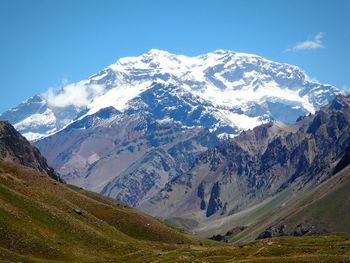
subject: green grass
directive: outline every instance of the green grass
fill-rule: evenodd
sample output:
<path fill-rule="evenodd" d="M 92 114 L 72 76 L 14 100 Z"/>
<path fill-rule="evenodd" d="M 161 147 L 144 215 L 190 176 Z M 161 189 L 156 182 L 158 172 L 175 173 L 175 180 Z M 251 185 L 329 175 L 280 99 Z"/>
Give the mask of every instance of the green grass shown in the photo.
<path fill-rule="evenodd" d="M 308 222 L 310 224 L 315 225 L 319 230 L 325 229 L 325 231 L 342 231 L 350 232 L 350 180 L 348 179 L 340 185 L 338 185 L 331 191 L 327 191 L 326 187 L 321 188 L 324 192 L 322 196 L 318 198 L 317 192 L 311 196 L 309 202 L 300 206 L 300 210 L 296 213 L 288 217 L 288 222 L 292 227 L 300 223 Z"/>
<path fill-rule="evenodd" d="M 169 226 L 160 221 L 106 197 L 71 186 L 55 182 L 47 177 L 23 166 L 0 162 L 0 261 L 9 262 L 293 262 L 298 261 L 305 262 L 309 260 L 317 262 L 350 262 L 349 238 L 350 234 L 337 234 L 317 237 L 297 238 L 278 238 L 271 241 L 263 240 L 240 245 L 221 243 L 188 235 Z M 74 208 L 82 211 L 81 215 L 74 212 Z"/>
<path fill-rule="evenodd" d="M 350 167 L 347 167 L 336 175 L 325 181 L 316 187 L 311 189 L 303 189 L 296 194 L 289 190 L 282 192 L 269 201 L 258 206 L 242 216 L 227 220 L 225 227 L 229 227 L 246 224 L 247 228 L 230 239 L 230 242 L 247 242 L 253 240 L 262 232 L 270 226 L 275 226 L 286 225 L 286 232 L 290 233 L 294 231 L 298 225 L 302 224 L 305 227 L 312 227 L 314 233 L 350 232 Z"/>
<path fill-rule="evenodd" d="M 313 226 L 316 232 L 320 233 L 327 232 L 350 232 L 350 167 L 347 167 L 336 175 L 321 184 L 317 187 L 301 195 L 303 197 L 289 207 L 280 211 L 280 217 L 274 222 L 281 224 L 285 224 L 290 229 L 294 229 L 297 225 L 302 224 L 305 226 Z"/>

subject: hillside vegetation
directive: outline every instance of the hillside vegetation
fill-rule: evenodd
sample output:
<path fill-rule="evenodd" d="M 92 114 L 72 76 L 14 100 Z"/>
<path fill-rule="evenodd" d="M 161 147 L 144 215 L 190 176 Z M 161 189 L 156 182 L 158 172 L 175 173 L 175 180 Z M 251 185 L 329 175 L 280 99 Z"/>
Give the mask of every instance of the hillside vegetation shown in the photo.
<path fill-rule="evenodd" d="M 350 261 L 350 234 L 337 234 L 318 237 L 290 238 L 278 238 L 270 240 L 262 240 L 242 245 L 238 244 L 233 245 L 197 238 L 178 231 L 153 218 L 144 215 L 132 208 L 97 194 L 54 181 L 46 175 L 29 168 L 12 163 L 0 162 L 0 259 L 5 261 L 38 262 L 234 262 L 266 262 L 277 261 L 292 262 L 296 261 L 345 262 Z"/>

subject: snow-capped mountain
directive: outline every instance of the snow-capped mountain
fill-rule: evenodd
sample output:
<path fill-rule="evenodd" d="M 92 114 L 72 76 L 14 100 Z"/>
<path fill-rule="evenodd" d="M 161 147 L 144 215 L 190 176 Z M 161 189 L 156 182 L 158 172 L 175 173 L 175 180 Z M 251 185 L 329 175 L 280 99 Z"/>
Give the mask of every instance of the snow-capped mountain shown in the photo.
<path fill-rule="evenodd" d="M 155 113 L 159 119 L 170 118 L 181 122 L 186 126 L 206 126 L 219 135 L 225 133 L 236 135 L 243 130 L 250 129 L 262 123 L 274 119 L 287 123 L 292 123 L 301 115 L 312 113 L 331 99 L 340 91 L 335 87 L 314 82 L 308 78 L 306 74 L 296 66 L 274 62 L 255 55 L 222 50 L 194 57 L 172 54 L 165 51 L 153 49 L 147 53 L 137 57 L 125 57 L 85 80 L 64 86 L 56 93 L 50 92 L 34 96 L 18 106 L 3 113 L 0 118 L 10 121 L 20 132 L 30 140 L 35 140 L 53 134 L 75 120 L 95 113 L 104 108 L 111 106 L 122 112 L 144 110 Z"/>

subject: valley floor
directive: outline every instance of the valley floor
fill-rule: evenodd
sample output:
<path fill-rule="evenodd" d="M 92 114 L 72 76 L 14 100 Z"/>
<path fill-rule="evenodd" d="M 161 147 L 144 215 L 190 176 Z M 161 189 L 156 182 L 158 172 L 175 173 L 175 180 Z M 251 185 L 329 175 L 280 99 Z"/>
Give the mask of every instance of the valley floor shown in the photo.
<path fill-rule="evenodd" d="M 107 255 L 103 250 L 103 257 L 99 258 L 97 255 L 91 254 L 77 255 L 69 259 L 59 260 L 44 258 L 48 255 L 25 256 L 6 249 L 0 246 L 0 258 L 6 262 L 350 262 L 350 234 L 339 233 L 337 234 L 326 235 L 315 237 L 284 237 L 258 241 L 242 245 L 236 244 L 225 244 L 205 241 L 201 242 L 196 239 L 190 244 L 171 244 L 151 242 L 140 246 L 138 250 L 122 255 L 116 250 L 115 256 L 112 251 Z"/>

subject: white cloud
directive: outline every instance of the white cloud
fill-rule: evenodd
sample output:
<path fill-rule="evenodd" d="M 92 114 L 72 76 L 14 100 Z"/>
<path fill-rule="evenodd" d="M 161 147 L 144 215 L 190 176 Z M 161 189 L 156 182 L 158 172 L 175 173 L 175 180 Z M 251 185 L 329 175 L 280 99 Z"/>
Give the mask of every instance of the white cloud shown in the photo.
<path fill-rule="evenodd" d="M 80 82 L 66 85 L 67 81 L 63 81 L 63 87 L 59 91 L 55 92 L 53 88 L 49 88 L 46 94 L 44 94 L 49 104 L 50 105 L 56 107 L 76 106 L 79 107 L 87 106 L 91 101 L 93 97 L 102 95 L 105 90 L 103 86 L 94 84 L 92 85 Z"/>
<path fill-rule="evenodd" d="M 294 47 L 286 49 L 285 52 L 288 52 L 292 51 L 296 52 L 302 50 L 307 50 L 324 48 L 325 47 L 322 42 L 323 36 L 324 38 L 324 34 L 325 33 L 321 32 L 319 33 L 312 38 L 314 39 L 304 41 L 304 42 L 297 43 Z"/>

